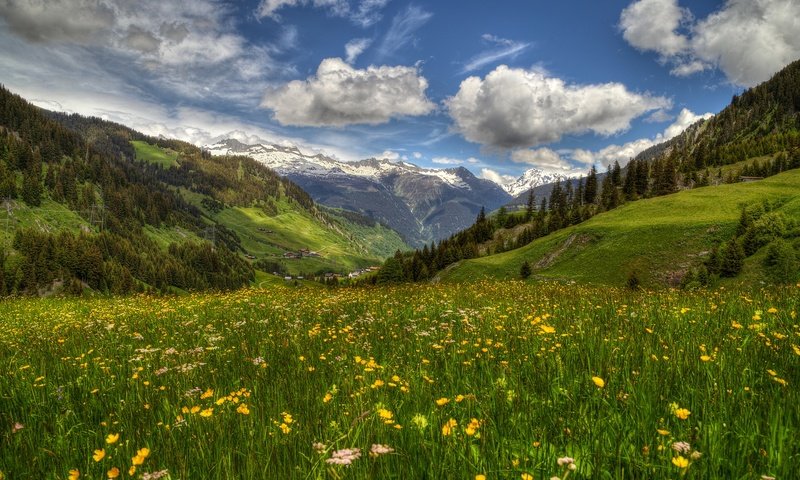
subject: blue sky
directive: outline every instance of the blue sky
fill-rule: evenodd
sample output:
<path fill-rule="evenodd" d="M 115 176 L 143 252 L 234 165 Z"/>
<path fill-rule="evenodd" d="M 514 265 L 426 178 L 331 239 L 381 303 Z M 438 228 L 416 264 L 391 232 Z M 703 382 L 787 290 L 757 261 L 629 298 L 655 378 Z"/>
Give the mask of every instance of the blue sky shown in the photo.
<path fill-rule="evenodd" d="M 675 134 L 705 114 L 717 112 L 728 104 L 733 94 L 761 82 L 800 55 L 800 2 L 789 0 L 748 0 L 524 1 L 284 0 L 179 2 L 104 0 L 32 0 L 0 4 L 0 82 L 43 107 L 100 116 L 152 134 L 181 138 L 201 145 L 229 135 L 241 140 L 296 144 L 307 151 L 320 151 L 348 161 L 373 156 L 407 160 L 425 167 L 465 166 L 479 175 L 502 183 L 532 167 L 572 176 L 617 160 L 624 164 L 632 154 Z"/>

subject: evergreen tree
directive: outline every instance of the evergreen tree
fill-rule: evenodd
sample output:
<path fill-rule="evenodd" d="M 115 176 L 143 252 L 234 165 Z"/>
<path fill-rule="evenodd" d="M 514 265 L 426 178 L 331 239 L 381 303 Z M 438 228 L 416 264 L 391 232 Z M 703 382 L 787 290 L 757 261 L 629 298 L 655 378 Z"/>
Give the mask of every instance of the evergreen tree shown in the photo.
<path fill-rule="evenodd" d="M 597 174 L 595 166 L 593 165 L 587 178 L 585 187 L 584 192 L 584 204 L 594 204 L 597 196 L 598 188 Z"/>
<path fill-rule="evenodd" d="M 522 264 L 520 270 L 520 277 L 523 279 L 527 279 L 531 276 L 532 272 L 531 267 L 528 261 L 526 259 Z"/>
<path fill-rule="evenodd" d="M 720 275 L 724 277 L 735 277 L 742 270 L 745 256 L 744 250 L 737 238 L 733 238 L 726 246 L 722 254 L 720 269 Z"/>
<path fill-rule="evenodd" d="M 526 205 L 525 221 L 528 222 L 533 218 L 533 214 L 535 209 L 535 196 L 532 189 L 528 190 L 528 195 Z"/>
<path fill-rule="evenodd" d="M 792 245 L 782 239 L 778 239 L 772 243 L 768 247 L 764 265 L 770 278 L 776 283 L 791 283 L 797 280 L 798 276 L 798 264 L 797 255 Z"/>

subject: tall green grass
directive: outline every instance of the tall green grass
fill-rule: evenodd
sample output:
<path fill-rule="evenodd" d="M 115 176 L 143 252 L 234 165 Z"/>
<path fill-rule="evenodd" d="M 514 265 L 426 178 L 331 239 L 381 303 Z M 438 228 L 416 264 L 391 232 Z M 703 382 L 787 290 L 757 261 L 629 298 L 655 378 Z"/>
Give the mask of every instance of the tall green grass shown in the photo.
<path fill-rule="evenodd" d="M 116 466 L 122 479 L 165 470 L 169 478 L 311 478 L 316 479 L 417 478 L 490 479 L 551 478 L 671 478 L 795 478 L 800 457 L 800 391 L 800 329 L 797 318 L 800 288 L 742 291 L 628 293 L 614 289 L 514 282 L 485 282 L 472 284 L 326 290 L 283 288 L 169 298 L 136 297 L 101 300 L 14 300 L 0 303 L 0 470 L 6 478 L 66 478 L 73 468 L 84 478 L 102 479 Z M 362 448 L 362 455 L 348 467 L 327 463 L 335 449 Z M 132 475 L 127 474 L 140 448 L 150 452 Z M 394 451 L 374 458 L 367 453 L 374 444 L 386 445 Z M 565 456 L 575 459 L 575 472 L 556 462 Z M 690 444 L 685 454 L 675 451 L 676 441 Z M 93 452 L 103 449 L 106 457 L 95 462 Z M 116 443 L 105 443 L 108 434 L 120 434 Z"/>

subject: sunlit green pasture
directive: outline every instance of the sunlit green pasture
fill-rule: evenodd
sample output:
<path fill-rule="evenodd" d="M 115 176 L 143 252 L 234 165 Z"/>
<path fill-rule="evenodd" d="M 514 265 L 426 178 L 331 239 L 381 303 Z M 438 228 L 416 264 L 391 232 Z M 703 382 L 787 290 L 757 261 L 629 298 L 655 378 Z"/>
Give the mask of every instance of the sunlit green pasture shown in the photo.
<path fill-rule="evenodd" d="M 0 307 L 0 478 L 157 478 L 166 478 L 453 479 L 604 478 L 794 478 L 800 458 L 800 393 L 800 327 L 797 322 L 799 287 L 746 292 L 725 291 L 629 293 L 616 289 L 513 282 L 329 290 L 272 286 L 268 289 L 168 298 L 7 300 Z"/>

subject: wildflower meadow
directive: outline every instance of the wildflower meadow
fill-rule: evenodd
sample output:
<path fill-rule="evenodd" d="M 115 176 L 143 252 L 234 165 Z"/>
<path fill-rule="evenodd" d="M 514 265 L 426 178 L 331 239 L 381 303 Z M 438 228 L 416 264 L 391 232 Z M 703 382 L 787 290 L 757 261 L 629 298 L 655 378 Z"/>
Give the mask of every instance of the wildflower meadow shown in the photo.
<path fill-rule="evenodd" d="M 284 287 L 168 298 L 140 296 L 108 299 L 15 299 L 0 304 L 0 479 L 215 479 L 232 478 L 365 479 L 369 478 L 428 479 L 734 478 L 738 479 L 797 478 L 800 470 L 800 365 L 799 286 L 746 291 L 630 292 L 611 288 L 509 281 L 466 284 L 334 289 Z"/>

